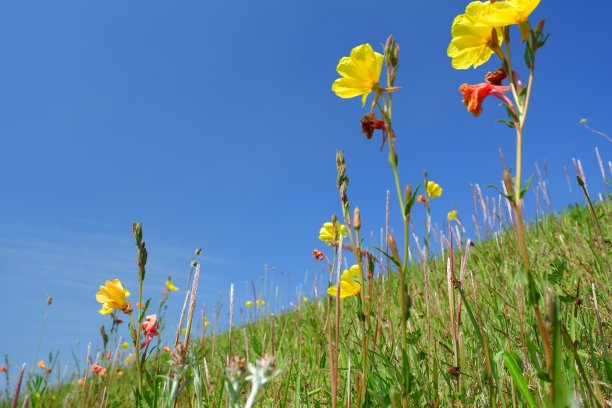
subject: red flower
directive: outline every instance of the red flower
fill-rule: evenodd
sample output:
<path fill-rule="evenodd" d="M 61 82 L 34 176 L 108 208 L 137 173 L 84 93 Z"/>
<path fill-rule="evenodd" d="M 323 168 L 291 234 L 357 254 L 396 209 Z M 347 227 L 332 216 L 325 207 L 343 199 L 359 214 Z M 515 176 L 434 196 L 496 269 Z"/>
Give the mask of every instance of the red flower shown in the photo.
<path fill-rule="evenodd" d="M 152 341 L 153 337 L 158 335 L 157 329 L 158 327 L 157 317 L 155 313 L 154 315 L 147 316 L 145 322 L 142 323 L 142 328 L 144 332 L 145 338 L 141 346 L 141 349 L 148 345 Z"/>
<path fill-rule="evenodd" d="M 511 106 L 511 102 L 505 94 L 510 88 L 509 86 L 494 85 L 489 83 L 482 83 L 474 85 L 469 85 L 466 82 L 459 87 L 459 91 L 463 94 L 463 104 L 467 106 L 469 112 L 471 112 L 476 118 L 482 111 L 482 103 L 487 96 L 492 95 L 501 100 L 508 105 Z"/>
<path fill-rule="evenodd" d="M 106 369 L 101 366 L 97 364 L 92 364 L 91 369 L 93 371 L 91 372 L 100 376 L 104 376 L 106 373 Z"/>
<path fill-rule="evenodd" d="M 322 252 L 316 249 L 314 249 L 313 252 L 313 258 L 315 258 L 317 260 L 321 260 L 325 259 L 325 254 Z"/>
<path fill-rule="evenodd" d="M 381 151 L 388 137 L 388 128 L 384 120 L 377 119 L 374 113 L 370 112 L 364 116 L 361 120 L 362 133 L 366 135 L 367 139 L 371 139 L 375 130 L 382 130 L 382 140 Z M 395 134 L 393 130 L 391 130 L 391 135 L 395 140 Z"/>

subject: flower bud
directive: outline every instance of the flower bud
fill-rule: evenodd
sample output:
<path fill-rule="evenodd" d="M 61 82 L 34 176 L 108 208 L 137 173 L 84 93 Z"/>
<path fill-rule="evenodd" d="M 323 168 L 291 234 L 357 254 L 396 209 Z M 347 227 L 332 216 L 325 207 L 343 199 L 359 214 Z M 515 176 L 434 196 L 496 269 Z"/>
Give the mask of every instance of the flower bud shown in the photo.
<path fill-rule="evenodd" d="M 392 35 L 390 35 L 387 40 L 384 51 L 387 59 L 388 65 L 392 67 L 392 68 L 396 68 L 398 64 L 399 54 L 399 47 L 395 41 Z"/>
<path fill-rule="evenodd" d="M 514 194 L 514 188 L 509 170 L 508 169 L 504 169 L 502 176 L 503 181 L 506 191 L 507 195 L 513 196 Z"/>
<path fill-rule="evenodd" d="M 354 210 L 353 221 L 353 226 L 356 231 L 359 231 L 361 227 L 360 212 L 359 208 L 357 206 Z"/>
<path fill-rule="evenodd" d="M 389 234 L 388 237 L 388 244 L 391 250 L 392 255 L 395 260 L 395 261 L 400 262 L 400 259 L 398 249 L 393 234 Z"/>
<path fill-rule="evenodd" d="M 544 26 L 545 24 L 545 20 L 543 19 L 537 23 L 535 31 L 536 36 L 541 33 L 543 32 Z"/>
<path fill-rule="evenodd" d="M 405 203 L 409 203 L 412 197 L 412 188 L 410 184 L 407 184 L 405 187 Z"/>

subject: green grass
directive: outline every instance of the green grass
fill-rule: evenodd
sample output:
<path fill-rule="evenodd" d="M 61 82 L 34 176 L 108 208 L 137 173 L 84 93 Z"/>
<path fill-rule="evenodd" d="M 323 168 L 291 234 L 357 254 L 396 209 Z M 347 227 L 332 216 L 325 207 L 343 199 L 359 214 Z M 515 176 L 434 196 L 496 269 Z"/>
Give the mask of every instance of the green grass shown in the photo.
<path fill-rule="evenodd" d="M 359 297 L 350 297 L 340 303 L 337 406 L 358 406 L 358 397 L 366 407 L 400 406 L 403 395 L 410 406 L 454 406 L 563 407 L 578 402 L 584 406 L 605 406 L 612 401 L 612 367 L 608 347 L 612 340 L 609 324 L 612 316 L 610 260 L 608 256 L 611 240 L 610 221 L 612 206 L 608 203 L 595 206 L 603 238 L 594 227 L 593 218 L 585 208 L 571 207 L 558 216 L 549 216 L 527 229 L 528 252 L 532 262 L 533 283 L 550 341 L 552 353 L 548 365 L 543 345 L 525 289 L 530 287 L 521 269 L 513 230 L 494 232 L 492 238 L 469 249 L 463 283 L 448 284 L 448 250 L 427 262 L 410 264 L 407 274 L 411 304 L 407 328 L 407 353 L 402 357 L 398 324 L 401 311 L 397 273 L 390 274 L 390 279 L 378 277 L 370 281 L 372 297 L 367 303 L 369 318 L 365 323 L 368 344 L 366 392 L 360 386 L 363 360 Z M 145 364 L 144 398 L 147 406 L 227 406 L 226 363 L 229 354 L 241 356 L 250 364 L 271 352 L 274 341 L 275 368 L 281 371 L 256 395 L 260 406 L 332 407 L 328 328 L 327 319 L 333 319 L 335 297 L 301 304 L 298 309 L 273 317 L 267 317 L 232 330 L 231 349 L 228 333 L 218 335 L 213 339 L 209 330 L 205 340 L 193 334 L 184 363 L 173 363 L 169 353 L 155 351 Z M 123 375 L 118 379 L 118 368 L 110 369 L 104 378 L 90 375 L 83 389 L 74 381 L 43 389 L 47 381 L 40 375 L 28 379 L 30 406 L 133 406 L 137 376 L 133 366 L 125 367 L 119 362 Z M 461 275 L 461 261 L 466 258 L 466 245 L 463 241 L 453 252 L 452 274 L 457 281 Z M 241 404 L 246 400 L 251 385 L 236 373 L 242 379 Z M 424 278 L 426 265 L 428 272 L 429 303 Z M 115 350 L 116 345 L 108 344 L 108 350 Z M 597 297 L 597 308 L 594 301 L 593 287 Z M 176 386 L 175 395 L 171 391 L 173 382 Z M 10 406 L 5 395 L 4 406 Z"/>

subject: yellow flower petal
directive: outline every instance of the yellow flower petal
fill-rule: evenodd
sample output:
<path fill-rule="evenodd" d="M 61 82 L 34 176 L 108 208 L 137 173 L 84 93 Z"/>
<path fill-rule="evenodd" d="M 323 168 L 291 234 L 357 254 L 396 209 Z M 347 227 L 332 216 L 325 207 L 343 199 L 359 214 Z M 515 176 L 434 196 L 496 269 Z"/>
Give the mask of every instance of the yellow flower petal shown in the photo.
<path fill-rule="evenodd" d="M 101 309 L 97 312 L 102 315 L 111 314 L 113 310 L 113 309 L 109 307 L 105 304 L 103 304 Z"/>
<path fill-rule="evenodd" d="M 492 4 L 487 2 L 486 6 L 479 10 L 478 9 L 479 24 L 497 27 L 505 26 L 513 24 L 519 24 L 524 21 L 526 21 L 531 13 L 538 5 L 541 0 L 508 0 L 503 2 L 496 2 Z"/>
<path fill-rule="evenodd" d="M 472 1 L 466 8 L 465 14 L 459 15 L 454 19 L 451 30 L 452 39 L 447 49 L 447 55 L 452 58 L 452 66 L 456 69 L 466 69 L 472 66 L 475 68 L 488 61 L 490 57 L 494 52 L 491 48 L 493 27 L 483 24 L 480 19 L 480 15 L 489 3 L 485 3 L 478 1 Z M 498 41 L 501 45 L 502 38 L 498 29 Z"/>
<path fill-rule="evenodd" d="M 100 286 L 100 290 L 96 295 L 96 300 L 103 304 L 102 311 L 103 309 L 107 315 L 107 309 L 113 309 L 122 310 L 127 306 L 126 293 L 127 292 L 123 287 L 122 283 L 117 279 L 110 281 L 106 281 L 104 286 Z"/>
<path fill-rule="evenodd" d="M 430 198 L 437 198 L 441 196 L 442 194 L 442 188 L 436 183 L 432 181 L 428 181 L 427 184 L 426 189 L 427 193 Z"/>
<path fill-rule="evenodd" d="M 340 298 L 341 300 L 347 297 L 355 296 L 359 293 L 361 286 L 359 281 L 361 278 L 361 273 L 360 269 L 358 265 L 354 265 L 348 270 L 344 270 L 341 276 L 340 285 Z M 328 288 L 327 293 L 332 296 L 337 296 L 337 286 L 335 285 Z"/>
<path fill-rule="evenodd" d="M 343 57 L 340 59 L 336 69 L 342 78 L 335 80 L 332 85 L 332 90 L 338 96 L 342 98 L 350 98 L 362 95 L 362 105 L 364 105 L 368 94 L 378 85 L 384 59 L 383 55 L 373 51 L 372 47 L 368 44 L 362 44 L 352 49 L 349 57 Z"/>
<path fill-rule="evenodd" d="M 338 240 L 341 234 L 344 238 L 347 234 L 346 229 L 346 225 L 341 224 L 336 221 L 336 226 L 334 232 L 334 224 L 328 222 L 324 223 L 322 227 L 319 232 L 319 239 L 324 242 L 330 244 Z"/>
<path fill-rule="evenodd" d="M 455 220 L 457 215 L 457 211 L 455 210 L 453 210 L 449 212 L 448 211 L 447 218 L 450 222 L 451 221 Z"/>
<path fill-rule="evenodd" d="M 170 291 L 178 291 L 178 288 L 174 285 L 172 283 L 169 279 L 165 284 L 167 289 Z"/>

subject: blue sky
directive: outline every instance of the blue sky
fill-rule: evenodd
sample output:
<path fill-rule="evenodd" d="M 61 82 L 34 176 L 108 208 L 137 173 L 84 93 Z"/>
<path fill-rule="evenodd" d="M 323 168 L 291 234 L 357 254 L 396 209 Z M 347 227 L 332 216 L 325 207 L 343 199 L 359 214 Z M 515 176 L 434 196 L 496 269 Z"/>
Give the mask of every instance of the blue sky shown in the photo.
<path fill-rule="evenodd" d="M 393 33 L 401 48 L 394 116 L 402 181 L 418 184 L 425 169 L 444 189 L 443 197 L 436 201 L 432 213 L 439 223 L 453 207 L 468 221 L 473 211 L 470 184 L 499 183 L 501 168 L 497 151 L 502 148 L 509 163 L 514 162 L 514 136 L 511 130 L 494 122 L 504 114 L 494 99 L 486 101 L 483 114 L 476 119 L 466 112 L 457 89 L 462 82 L 480 83 L 486 71 L 498 68 L 493 60 L 477 70 L 453 71 L 446 53 L 453 16 L 462 13 L 467 2 L 343 1 L 182 2 L 64 1 L 4 2 L 0 8 L 0 276 L 5 289 L 0 301 L 0 354 L 8 353 L 14 366 L 34 362 L 47 294 L 54 297 L 39 358 L 59 348 L 63 363 L 71 364 L 70 348 L 83 360 L 87 342 L 99 343 L 98 327 L 103 323 L 94 294 L 105 279 L 120 278 L 130 289 L 136 286 L 135 248 L 131 234 L 132 220 L 142 220 L 150 257 L 144 295 L 158 302 L 167 274 L 183 289 L 194 248 L 203 248 L 199 305 L 211 310 L 218 299 L 227 307 L 230 283 L 235 283 L 237 300 L 241 305 L 251 294 L 244 282 L 256 281 L 257 290 L 264 291 L 263 270 L 268 264 L 267 295 L 271 298 L 277 283 L 283 296 L 271 306 L 288 305 L 300 283 L 309 296 L 311 278 L 322 274 L 311 258 L 321 224 L 340 209 L 335 182 L 335 150 L 344 149 L 351 180 L 348 197 L 361 208 L 364 230 L 378 232 L 384 224 L 385 194 L 394 186 L 386 152 L 379 152 L 379 139 L 369 141 L 360 133 L 359 120 L 364 112 L 358 99 L 340 100 L 330 90 L 338 60 L 357 45 L 369 41 L 379 52 L 388 35 Z M 605 1 L 590 2 L 588 7 L 543 0 L 530 20 L 545 18 L 550 41 L 539 55 L 525 138 L 525 173 L 532 174 L 534 162 L 548 163 L 551 198 L 557 209 L 582 200 L 576 189 L 570 194 L 565 181 L 564 165 L 573 177 L 572 158 L 582 159 L 592 193 L 604 190 L 594 152 L 597 146 L 605 162 L 611 159 L 610 143 L 579 126 L 584 116 L 592 127 L 611 133 L 611 83 L 607 78 L 612 48 L 602 29 L 612 23 L 612 5 Z M 170 300 L 169 325 L 176 321 L 182 301 L 178 295 Z M 417 233 L 421 235 L 422 218 L 416 214 Z M 529 195 L 526 206 L 533 206 L 534 196 Z"/>

